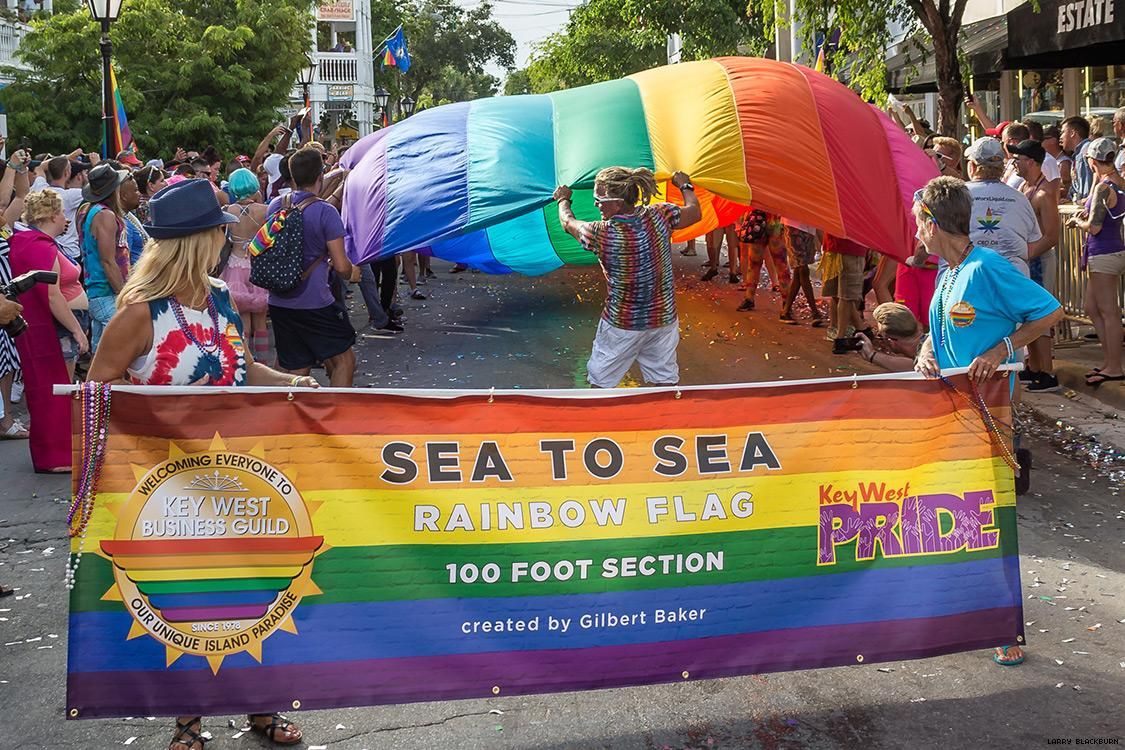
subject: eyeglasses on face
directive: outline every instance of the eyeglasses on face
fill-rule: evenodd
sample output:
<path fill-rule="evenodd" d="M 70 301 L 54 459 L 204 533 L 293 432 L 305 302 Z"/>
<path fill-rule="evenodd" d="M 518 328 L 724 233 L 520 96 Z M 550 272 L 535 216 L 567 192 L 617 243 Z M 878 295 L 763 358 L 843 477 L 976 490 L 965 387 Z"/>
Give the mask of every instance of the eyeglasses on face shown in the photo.
<path fill-rule="evenodd" d="M 599 196 L 595 194 L 593 197 L 593 201 L 596 207 L 600 207 L 606 203 L 620 202 L 622 199 L 605 196 Z"/>

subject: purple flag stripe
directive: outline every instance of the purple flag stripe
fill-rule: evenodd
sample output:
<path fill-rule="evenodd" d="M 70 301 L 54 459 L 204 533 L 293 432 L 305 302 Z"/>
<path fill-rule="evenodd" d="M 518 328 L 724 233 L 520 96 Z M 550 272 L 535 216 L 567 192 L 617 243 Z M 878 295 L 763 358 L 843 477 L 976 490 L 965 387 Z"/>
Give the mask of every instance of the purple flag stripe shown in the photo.
<path fill-rule="evenodd" d="M 919 658 L 1014 643 L 1023 630 L 1021 607 L 1006 607 L 938 617 L 780 630 L 691 640 L 570 650 L 526 651 L 337 662 L 243 669 L 221 669 L 216 676 L 208 670 L 167 672 L 71 673 L 68 683 L 68 710 L 77 709 L 79 718 L 139 715 L 221 714 L 289 710 L 296 700 L 305 709 L 459 699 L 491 696 L 495 685 L 503 696 L 591 689 L 681 681 L 685 671 L 691 680 L 781 671 L 841 666 L 867 663 Z M 111 692 L 103 689 L 109 680 L 117 686 Z"/>
<path fill-rule="evenodd" d="M 184 622 L 255 619 L 261 618 L 269 609 L 271 605 L 268 603 L 263 605 L 236 605 L 226 606 L 165 608 L 160 612 L 168 622 Z"/>

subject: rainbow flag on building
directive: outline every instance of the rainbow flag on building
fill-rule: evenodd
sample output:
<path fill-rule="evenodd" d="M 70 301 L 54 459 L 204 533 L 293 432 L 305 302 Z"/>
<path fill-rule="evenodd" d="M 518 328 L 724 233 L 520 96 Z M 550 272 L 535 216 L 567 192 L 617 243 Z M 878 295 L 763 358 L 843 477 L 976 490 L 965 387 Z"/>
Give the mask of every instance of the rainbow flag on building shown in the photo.
<path fill-rule="evenodd" d="M 381 62 L 381 69 L 389 66 L 398 68 L 404 73 L 408 72 L 411 62 L 407 44 L 402 26 L 400 25 L 384 42 L 383 58 Z"/>

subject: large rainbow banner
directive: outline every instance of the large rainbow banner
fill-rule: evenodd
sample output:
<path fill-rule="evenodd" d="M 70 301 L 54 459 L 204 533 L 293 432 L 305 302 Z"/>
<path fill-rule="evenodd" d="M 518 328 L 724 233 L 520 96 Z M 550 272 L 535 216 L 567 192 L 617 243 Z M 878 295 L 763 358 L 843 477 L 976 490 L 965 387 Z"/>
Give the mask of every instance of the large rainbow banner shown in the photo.
<path fill-rule="evenodd" d="M 1023 642 L 1013 476 L 959 375 L 948 384 L 897 375 L 776 384 L 643 390 L 518 392 L 113 388 L 107 455 L 71 601 L 67 709 L 71 718 L 242 713 L 590 689 L 906 659 Z M 998 421 L 1008 420 L 1007 387 L 1000 381 L 982 394 Z"/>

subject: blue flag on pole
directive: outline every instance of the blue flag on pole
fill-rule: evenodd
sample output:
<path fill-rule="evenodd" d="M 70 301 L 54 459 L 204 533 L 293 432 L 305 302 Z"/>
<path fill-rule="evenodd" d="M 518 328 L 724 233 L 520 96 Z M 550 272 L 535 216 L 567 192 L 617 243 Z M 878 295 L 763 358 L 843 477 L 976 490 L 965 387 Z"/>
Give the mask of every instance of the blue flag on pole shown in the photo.
<path fill-rule="evenodd" d="M 411 61 L 403 29 L 401 24 L 385 42 L 385 49 L 380 69 L 384 69 L 388 65 L 399 68 L 404 74 L 410 69 Z"/>

